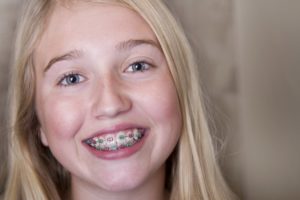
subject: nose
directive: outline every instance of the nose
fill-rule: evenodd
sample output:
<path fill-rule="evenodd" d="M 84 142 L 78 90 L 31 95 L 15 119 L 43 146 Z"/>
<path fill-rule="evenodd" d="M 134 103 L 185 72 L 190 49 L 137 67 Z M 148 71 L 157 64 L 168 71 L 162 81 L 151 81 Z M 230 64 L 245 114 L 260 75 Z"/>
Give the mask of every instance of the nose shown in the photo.
<path fill-rule="evenodd" d="M 101 83 L 97 85 L 101 86 L 97 89 L 93 91 L 94 101 L 93 105 L 92 110 L 93 115 L 97 118 L 112 118 L 124 113 L 128 112 L 131 108 L 132 107 L 132 103 L 129 96 L 127 95 L 126 90 L 122 85 L 121 83 L 116 80 L 112 80 L 111 78 L 107 78 L 107 79 L 101 81 Z"/>

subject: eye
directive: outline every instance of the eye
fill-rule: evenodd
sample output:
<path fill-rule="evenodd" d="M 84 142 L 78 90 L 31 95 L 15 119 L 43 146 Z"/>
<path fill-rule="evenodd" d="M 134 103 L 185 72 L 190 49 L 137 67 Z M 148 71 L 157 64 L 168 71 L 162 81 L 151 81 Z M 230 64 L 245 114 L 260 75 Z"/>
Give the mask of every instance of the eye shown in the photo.
<path fill-rule="evenodd" d="M 84 81 L 85 81 L 85 77 L 82 76 L 82 75 L 74 73 L 69 73 L 71 74 L 65 74 L 60 80 L 58 84 L 62 86 L 68 86 L 75 85 Z"/>
<path fill-rule="evenodd" d="M 134 72 L 132 73 L 138 72 L 142 72 L 149 69 L 151 67 L 150 64 L 147 63 L 142 61 L 138 61 L 140 62 L 136 62 L 130 65 L 125 71 L 128 72 Z"/>

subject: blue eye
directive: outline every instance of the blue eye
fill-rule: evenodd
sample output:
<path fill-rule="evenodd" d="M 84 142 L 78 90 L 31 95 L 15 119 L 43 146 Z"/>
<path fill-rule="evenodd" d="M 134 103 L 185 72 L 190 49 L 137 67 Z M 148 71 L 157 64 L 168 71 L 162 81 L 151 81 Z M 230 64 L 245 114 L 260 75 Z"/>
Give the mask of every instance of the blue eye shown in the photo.
<path fill-rule="evenodd" d="M 134 72 L 132 73 L 138 72 L 142 72 L 149 69 L 150 67 L 151 66 L 147 63 L 143 62 L 136 62 L 132 64 L 126 69 L 126 72 Z"/>
<path fill-rule="evenodd" d="M 72 73 L 71 74 L 67 74 L 63 76 L 63 78 L 59 81 L 59 85 L 64 86 L 69 86 L 77 84 L 82 82 L 86 79 L 84 77 L 78 74 Z"/>

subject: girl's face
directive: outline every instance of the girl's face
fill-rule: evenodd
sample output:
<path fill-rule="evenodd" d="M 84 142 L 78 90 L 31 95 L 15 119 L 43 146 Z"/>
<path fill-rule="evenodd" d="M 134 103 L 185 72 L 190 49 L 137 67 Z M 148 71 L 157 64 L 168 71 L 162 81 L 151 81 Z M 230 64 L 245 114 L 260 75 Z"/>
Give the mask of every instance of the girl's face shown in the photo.
<path fill-rule="evenodd" d="M 175 147 L 181 132 L 181 115 L 176 91 L 166 61 L 155 35 L 144 20 L 137 14 L 126 8 L 109 5 L 99 5 L 83 3 L 78 3 L 70 8 L 56 7 L 45 32 L 35 51 L 36 83 L 36 107 L 41 126 L 41 139 L 44 145 L 48 146 L 58 161 L 71 173 L 72 183 L 83 187 L 87 186 L 112 191 L 125 191 L 140 187 L 159 177 L 163 182 L 164 163 Z"/>

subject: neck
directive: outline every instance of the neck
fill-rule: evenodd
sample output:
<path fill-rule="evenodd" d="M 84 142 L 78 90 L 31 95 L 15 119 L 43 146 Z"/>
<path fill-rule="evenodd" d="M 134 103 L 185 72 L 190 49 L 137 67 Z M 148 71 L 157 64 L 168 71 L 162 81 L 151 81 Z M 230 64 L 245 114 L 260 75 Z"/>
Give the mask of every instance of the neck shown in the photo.
<path fill-rule="evenodd" d="M 77 180 L 75 181 L 76 178 L 72 178 L 71 193 L 71 200 L 154 200 L 152 199 L 159 200 L 166 200 L 165 181 L 165 167 L 160 168 L 155 174 L 150 177 L 142 184 L 136 188 L 130 190 L 122 191 L 114 192 L 116 191 L 108 191 L 98 187 L 85 184 L 81 184 L 82 182 Z"/>

